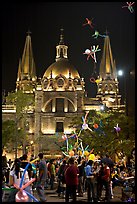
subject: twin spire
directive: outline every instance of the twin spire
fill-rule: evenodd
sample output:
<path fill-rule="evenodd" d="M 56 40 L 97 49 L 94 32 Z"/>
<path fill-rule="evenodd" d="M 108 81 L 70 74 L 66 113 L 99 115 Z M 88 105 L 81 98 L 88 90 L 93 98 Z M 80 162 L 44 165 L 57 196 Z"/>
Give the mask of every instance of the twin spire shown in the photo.
<path fill-rule="evenodd" d="M 101 79 L 107 79 L 109 78 L 117 80 L 115 79 L 117 79 L 116 68 L 115 61 L 113 59 L 111 47 L 110 42 L 109 36 L 107 34 L 104 41 L 104 44 L 103 53 L 100 65 L 100 72 L 99 74 Z"/>
<path fill-rule="evenodd" d="M 17 81 L 28 80 L 32 80 L 36 79 L 36 71 L 35 64 L 33 56 L 32 46 L 30 32 L 28 30 L 23 53 L 22 57 L 23 58 L 19 60 L 19 64 L 18 71 Z M 108 78 L 115 79 L 117 78 L 116 71 L 115 61 L 113 61 L 113 58 L 111 49 L 109 36 L 107 35 L 105 38 L 104 42 L 104 46 L 103 53 L 100 65 L 100 72 L 99 74 L 101 79 L 106 79 Z M 68 46 L 65 45 L 64 40 L 64 30 L 62 27 L 60 30 L 60 38 L 59 43 L 56 47 L 56 58 L 55 60 L 57 61 L 61 59 L 68 59 L 67 52 Z"/>
<path fill-rule="evenodd" d="M 23 55 L 22 54 L 22 59 L 19 60 L 19 64 L 18 71 L 17 81 L 28 80 L 34 80 L 36 77 L 36 71 L 35 64 L 33 56 L 32 46 L 30 33 L 28 30 L 27 35 L 24 48 Z"/>

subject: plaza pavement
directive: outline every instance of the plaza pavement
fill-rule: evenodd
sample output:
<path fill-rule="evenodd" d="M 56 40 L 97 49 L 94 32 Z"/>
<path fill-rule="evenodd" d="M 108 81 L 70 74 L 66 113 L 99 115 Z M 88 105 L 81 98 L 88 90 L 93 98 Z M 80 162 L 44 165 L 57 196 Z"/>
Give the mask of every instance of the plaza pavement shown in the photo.
<path fill-rule="evenodd" d="M 48 203 L 49 202 L 65 202 L 65 198 L 62 197 L 64 196 L 60 196 L 60 198 L 56 192 L 57 188 L 54 188 L 54 190 L 46 189 L 45 192 L 46 198 Z M 121 199 L 122 194 L 121 193 L 121 187 L 116 187 L 113 189 L 114 197 L 115 198 L 111 199 L 111 202 L 122 202 Z M 81 197 L 77 196 L 77 201 L 86 202 L 87 202 L 87 193 L 85 192 L 83 197 Z M 38 196 L 36 192 L 34 192 L 34 196 L 39 200 Z M 102 199 L 104 196 L 104 190 L 102 193 Z M 70 203 L 72 200 L 73 199 L 70 199 Z M 103 202 L 102 200 L 101 202 Z"/>

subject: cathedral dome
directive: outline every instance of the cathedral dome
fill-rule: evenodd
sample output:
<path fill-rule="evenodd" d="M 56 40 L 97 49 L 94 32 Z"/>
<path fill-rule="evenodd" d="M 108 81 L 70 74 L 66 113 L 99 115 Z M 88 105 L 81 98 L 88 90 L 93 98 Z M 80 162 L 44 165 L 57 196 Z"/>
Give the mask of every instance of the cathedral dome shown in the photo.
<path fill-rule="evenodd" d="M 45 72 L 43 78 L 50 78 L 52 73 L 52 78 L 55 78 L 60 75 L 64 75 L 66 78 L 70 78 L 69 77 L 71 74 L 71 78 L 80 78 L 80 76 L 78 72 L 75 68 L 69 61 L 67 58 L 61 58 L 49 66 L 47 70 Z"/>

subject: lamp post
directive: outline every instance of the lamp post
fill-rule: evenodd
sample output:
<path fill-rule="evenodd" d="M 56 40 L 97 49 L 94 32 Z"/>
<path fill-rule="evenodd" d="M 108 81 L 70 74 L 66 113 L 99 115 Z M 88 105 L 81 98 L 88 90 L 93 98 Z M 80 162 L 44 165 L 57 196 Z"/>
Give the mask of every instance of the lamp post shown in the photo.
<path fill-rule="evenodd" d="M 117 75 L 121 77 L 122 75 L 124 79 L 123 78 L 124 82 L 124 88 L 123 86 L 124 91 L 122 92 L 124 92 L 123 96 L 124 94 L 123 100 L 124 98 L 125 108 L 125 112 L 127 117 L 128 115 L 128 96 L 127 83 L 127 75 L 124 71 L 123 73 L 123 70 L 119 70 L 117 74 L 119 74 Z"/>

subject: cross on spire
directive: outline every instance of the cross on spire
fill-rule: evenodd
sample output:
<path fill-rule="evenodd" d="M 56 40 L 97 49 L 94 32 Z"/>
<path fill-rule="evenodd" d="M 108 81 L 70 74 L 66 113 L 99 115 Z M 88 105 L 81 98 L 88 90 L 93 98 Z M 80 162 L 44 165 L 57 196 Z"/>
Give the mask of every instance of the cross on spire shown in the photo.
<path fill-rule="evenodd" d="M 29 35 L 32 33 L 29 29 L 27 32 L 28 36 Z"/>
<path fill-rule="evenodd" d="M 108 36 L 108 32 L 109 33 L 107 29 L 107 27 L 105 32 L 106 36 Z"/>
<path fill-rule="evenodd" d="M 63 33 L 64 29 L 62 28 L 60 29 L 61 33 L 60 36 L 60 40 L 59 44 L 64 44 L 64 37 Z"/>

